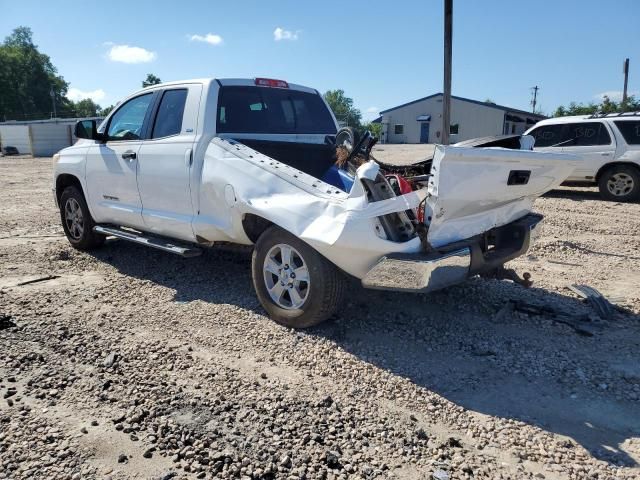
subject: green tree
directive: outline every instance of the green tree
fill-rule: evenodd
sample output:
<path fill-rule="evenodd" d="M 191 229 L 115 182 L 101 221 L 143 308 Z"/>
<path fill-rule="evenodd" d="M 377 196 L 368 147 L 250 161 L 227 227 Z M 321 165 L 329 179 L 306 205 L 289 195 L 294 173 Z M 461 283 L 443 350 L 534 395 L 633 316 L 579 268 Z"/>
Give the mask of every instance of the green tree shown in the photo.
<path fill-rule="evenodd" d="M 84 99 L 79 101 L 74 104 L 75 115 L 78 117 L 94 117 L 99 116 L 99 112 L 101 111 L 101 107 L 90 99 Z"/>
<path fill-rule="evenodd" d="M 359 129 L 361 128 L 361 120 L 362 116 L 360 111 L 354 107 L 352 98 L 346 96 L 344 91 L 340 89 L 335 90 L 329 90 L 324 94 L 324 98 L 327 102 L 332 110 L 337 120 L 346 126 L 348 126 Z"/>
<path fill-rule="evenodd" d="M 362 130 L 364 131 L 369 130 L 374 136 L 378 137 L 378 140 L 381 136 L 382 132 L 382 125 L 383 124 L 379 123 L 368 122 L 368 123 L 362 125 Z"/>
<path fill-rule="evenodd" d="M 587 104 L 572 102 L 567 106 L 559 106 L 552 115 L 555 117 L 581 115 L 588 115 L 596 113 L 617 113 L 629 111 L 635 111 L 640 110 L 640 100 L 638 100 L 633 96 L 629 96 L 625 102 L 616 102 L 605 95 L 600 103 L 595 103 L 591 102 Z"/>
<path fill-rule="evenodd" d="M 52 110 L 52 100 L 51 91 L 56 105 L 56 109 L 63 110 L 67 103 L 66 96 L 68 84 L 63 77 L 59 76 L 49 57 L 45 54 L 41 53 L 33 42 L 33 35 L 30 28 L 22 26 L 13 30 L 0 46 L 0 120 L 48 117 Z"/>
<path fill-rule="evenodd" d="M 146 78 L 142 83 L 142 87 L 144 88 L 162 83 L 161 79 L 155 75 L 151 73 L 149 73 Z"/>
<path fill-rule="evenodd" d="M 101 109 L 100 110 L 98 113 L 99 116 L 105 117 L 116 107 L 113 105 L 111 105 Z"/>

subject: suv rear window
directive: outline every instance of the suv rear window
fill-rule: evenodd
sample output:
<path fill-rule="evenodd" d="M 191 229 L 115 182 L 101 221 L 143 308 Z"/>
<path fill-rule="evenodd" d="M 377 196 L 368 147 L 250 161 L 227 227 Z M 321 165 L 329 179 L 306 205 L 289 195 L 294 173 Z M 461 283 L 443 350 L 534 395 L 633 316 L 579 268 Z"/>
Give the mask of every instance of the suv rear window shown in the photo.
<path fill-rule="evenodd" d="M 615 121 L 614 123 L 621 133 L 625 140 L 627 144 L 632 145 L 636 145 L 640 144 L 640 121 Z"/>
<path fill-rule="evenodd" d="M 529 133 L 535 138 L 535 147 L 550 147 L 560 143 L 563 141 L 562 136 L 564 126 L 560 124 L 548 125 L 540 126 Z"/>
<path fill-rule="evenodd" d="M 566 135 L 567 143 L 563 144 L 566 146 L 583 146 L 606 145 L 611 144 L 611 138 L 605 125 L 601 122 L 582 122 L 578 123 L 572 123 L 567 125 L 568 131 Z"/>
<path fill-rule="evenodd" d="M 608 145 L 611 144 L 611 138 L 605 125 L 601 122 L 581 122 L 577 123 L 544 125 L 535 129 L 530 133 L 535 139 L 535 147 L 558 147 Z"/>
<path fill-rule="evenodd" d="M 319 95 L 310 93 L 287 89 L 264 87 L 230 86 L 221 88 L 218 101 L 217 132 L 222 133 L 322 134 L 336 134 L 336 128 L 327 106 Z"/>

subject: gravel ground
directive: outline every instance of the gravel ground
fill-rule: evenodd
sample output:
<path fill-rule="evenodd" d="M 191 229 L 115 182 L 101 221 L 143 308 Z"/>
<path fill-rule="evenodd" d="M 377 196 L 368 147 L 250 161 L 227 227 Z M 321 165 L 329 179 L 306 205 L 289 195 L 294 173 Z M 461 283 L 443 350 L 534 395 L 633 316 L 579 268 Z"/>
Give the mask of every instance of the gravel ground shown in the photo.
<path fill-rule="evenodd" d="M 339 318 L 304 333 L 283 328 L 266 318 L 251 289 L 249 250 L 242 248 L 215 248 L 192 260 L 114 240 L 92 254 L 73 251 L 64 239 L 50 191 L 51 159 L 1 158 L 0 162 L 2 215 L 0 219 L 0 433 L 0 478 L 22 479 L 138 478 L 435 479 L 639 479 L 640 473 L 640 205 L 600 202 L 595 190 L 561 189 L 538 201 L 535 208 L 546 216 L 544 236 L 528 255 L 510 266 L 533 274 L 534 288 L 527 289 L 508 281 L 477 279 L 429 296 L 374 292 L 354 285 Z M 565 286 L 576 281 L 597 287 L 620 306 L 612 319 L 604 321 Z"/>

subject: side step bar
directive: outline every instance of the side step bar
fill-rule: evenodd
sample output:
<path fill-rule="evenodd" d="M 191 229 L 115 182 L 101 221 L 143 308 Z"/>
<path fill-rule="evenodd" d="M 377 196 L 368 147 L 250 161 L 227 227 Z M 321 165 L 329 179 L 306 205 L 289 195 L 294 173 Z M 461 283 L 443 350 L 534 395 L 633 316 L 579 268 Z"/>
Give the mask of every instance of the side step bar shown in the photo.
<path fill-rule="evenodd" d="M 201 249 L 185 245 L 176 244 L 172 240 L 148 235 L 132 231 L 125 230 L 115 227 L 100 225 L 96 225 L 93 230 L 98 233 L 109 236 L 112 236 L 139 244 L 158 249 L 187 258 L 198 256 L 202 254 Z"/>

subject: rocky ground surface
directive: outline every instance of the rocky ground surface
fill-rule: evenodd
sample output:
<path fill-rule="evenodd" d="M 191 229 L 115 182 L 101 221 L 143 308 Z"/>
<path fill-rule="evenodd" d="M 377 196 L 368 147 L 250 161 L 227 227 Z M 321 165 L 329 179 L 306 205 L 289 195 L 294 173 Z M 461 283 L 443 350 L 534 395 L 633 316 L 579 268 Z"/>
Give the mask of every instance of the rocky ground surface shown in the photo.
<path fill-rule="evenodd" d="M 50 191 L 51 159 L 1 158 L 0 163 L 0 433 L 0 478 L 21 479 L 231 478 L 338 479 L 639 479 L 640 475 L 640 206 L 599 201 L 595 190 L 561 189 L 538 201 L 535 208 L 547 217 L 543 237 L 527 256 L 511 263 L 519 272 L 530 271 L 536 284 L 530 290 L 507 281 L 477 279 L 432 295 L 371 292 L 354 285 L 338 318 L 312 330 L 293 332 L 268 320 L 252 292 L 248 249 L 217 248 L 188 260 L 114 240 L 92 254 L 72 250 L 64 239 Z M 566 286 L 574 281 L 596 287 L 620 306 L 612 318 L 604 321 Z"/>

